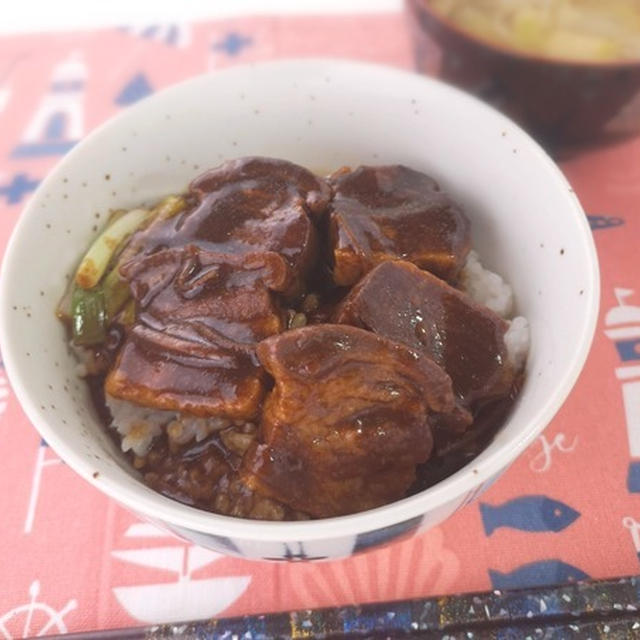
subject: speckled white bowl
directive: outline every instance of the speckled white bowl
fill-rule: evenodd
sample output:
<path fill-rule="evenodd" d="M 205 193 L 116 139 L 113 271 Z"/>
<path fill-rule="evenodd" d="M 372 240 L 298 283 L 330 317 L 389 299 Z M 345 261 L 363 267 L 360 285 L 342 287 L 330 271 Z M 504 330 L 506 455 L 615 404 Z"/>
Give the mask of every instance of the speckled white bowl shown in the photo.
<path fill-rule="evenodd" d="M 598 267 L 591 234 L 579 202 L 557 167 L 535 142 L 509 120 L 470 96 L 433 80 L 389 68 L 331 60 L 273 62 L 223 71 L 189 80 L 138 103 L 104 125 L 71 151 L 44 181 L 21 216 L 4 259 L 1 281 L 1 346 L 9 378 L 30 420 L 59 455 L 90 483 L 133 511 L 200 545 L 249 558 L 340 557 L 437 524 L 471 500 L 499 476 L 549 422 L 570 391 L 582 367 L 592 339 L 599 300 Z M 465 205 L 472 222 L 473 242 L 488 266 L 505 275 L 516 291 L 518 311 L 530 320 L 532 344 L 524 388 L 512 413 L 493 442 L 474 462 L 427 491 L 384 507 L 351 516 L 310 522 L 270 523 L 222 517 L 179 504 L 145 487 L 120 455 L 97 420 L 83 383 L 74 383 L 74 361 L 53 311 L 67 279 L 109 209 L 138 205 L 163 194 L 180 191 L 199 171 L 243 154 L 282 157 L 318 170 L 363 163 L 403 163 L 433 175 Z"/>

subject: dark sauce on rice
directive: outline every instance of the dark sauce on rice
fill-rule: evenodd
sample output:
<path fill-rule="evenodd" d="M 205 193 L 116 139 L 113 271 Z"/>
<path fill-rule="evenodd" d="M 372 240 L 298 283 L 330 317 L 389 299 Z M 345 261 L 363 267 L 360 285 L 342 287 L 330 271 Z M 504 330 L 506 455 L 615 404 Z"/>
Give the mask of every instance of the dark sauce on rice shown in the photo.
<path fill-rule="evenodd" d="M 226 447 L 218 434 L 211 435 L 199 442 L 193 441 L 180 445 L 171 442 L 166 430 L 155 438 L 149 451 L 144 457 L 138 457 L 131 450 L 123 454 L 151 488 L 168 497 L 184 504 L 212 512 L 239 517 L 275 520 L 294 520 L 309 519 L 308 514 L 293 510 L 275 501 L 258 497 L 238 481 L 237 474 L 242 459 Z M 425 463 L 417 466 L 415 481 L 404 497 L 414 495 L 431 487 L 462 469 L 488 447 L 513 407 L 524 381 L 524 376 L 520 375 L 515 381 L 509 394 L 502 398 L 485 403 L 475 411 L 473 426 L 458 439 L 440 441 L 440 449 Z M 105 374 L 86 377 L 95 411 L 116 448 L 120 450 L 120 434 L 113 428 L 111 414 L 105 402 L 104 384 Z M 322 322 L 325 316 L 318 314 L 318 322 Z M 320 308 L 327 307 L 322 302 Z"/>
<path fill-rule="evenodd" d="M 326 182 L 297 165 L 278 160 L 251 158 L 231 162 L 196 179 L 174 214 L 159 214 L 135 232 L 110 268 L 128 289 L 129 303 L 111 319 L 100 343 L 84 349 L 90 364 L 86 379 L 97 415 L 119 450 L 145 417 L 114 425 L 114 401 L 161 416 L 146 431 L 147 444 L 123 453 L 148 486 L 175 501 L 222 515 L 265 520 L 296 520 L 354 513 L 423 491 L 464 467 L 487 447 L 510 412 L 524 379 L 508 362 L 505 321 L 455 288 L 470 246 L 469 223 L 461 209 L 428 176 L 401 166 L 341 170 Z M 336 396 L 321 395 L 325 384 Z M 306 408 L 301 421 L 299 403 Z"/>

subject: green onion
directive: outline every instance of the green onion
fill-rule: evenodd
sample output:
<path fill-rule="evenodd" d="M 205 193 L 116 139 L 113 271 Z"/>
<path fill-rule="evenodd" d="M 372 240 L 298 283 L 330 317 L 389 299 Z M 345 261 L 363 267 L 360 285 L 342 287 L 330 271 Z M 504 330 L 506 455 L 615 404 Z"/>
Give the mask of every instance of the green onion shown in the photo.
<path fill-rule="evenodd" d="M 60 300 L 56 309 L 56 316 L 63 322 L 70 325 L 72 318 L 71 303 L 73 290 L 75 286 L 72 280 L 68 284 L 64 294 Z"/>
<path fill-rule="evenodd" d="M 118 209 L 114 210 L 110 210 L 107 220 L 107 227 L 114 223 L 120 218 L 127 214 L 129 210 L 125 209 Z"/>
<path fill-rule="evenodd" d="M 173 217 L 186 208 L 187 205 L 184 199 L 180 196 L 170 195 L 161 200 L 159 204 L 155 206 L 153 210 L 154 216 L 156 216 L 158 220 L 164 220 Z"/>
<path fill-rule="evenodd" d="M 106 318 L 108 322 L 111 322 L 117 314 L 127 302 L 131 296 L 130 288 L 128 282 L 122 279 L 119 272 L 117 264 L 104 278 L 101 284 L 104 299 Z"/>
<path fill-rule="evenodd" d="M 88 290 L 77 287 L 73 290 L 71 303 L 73 340 L 76 345 L 87 346 L 95 345 L 104 342 L 106 338 L 106 316 L 103 292 L 101 288 Z"/>
<path fill-rule="evenodd" d="M 121 312 L 119 317 L 119 321 L 122 325 L 127 326 L 131 326 L 134 324 L 136 317 L 136 305 L 135 300 L 131 299 L 126 305 Z"/>
<path fill-rule="evenodd" d="M 75 281 L 78 287 L 86 290 L 91 289 L 97 285 L 105 272 L 114 254 L 123 241 L 143 224 L 153 213 L 147 210 L 141 209 L 134 209 L 119 218 L 112 224 L 95 240 L 82 260 L 75 276 Z"/>
<path fill-rule="evenodd" d="M 107 228 L 101 233 L 88 250 L 77 269 L 73 283 L 60 303 L 57 312 L 61 319 L 67 318 L 71 321 L 74 344 L 85 346 L 99 345 L 106 340 L 108 325 L 118 316 L 121 323 L 127 325 L 134 324 L 137 304 L 132 300 L 129 284 L 121 278 L 116 259 L 118 252 L 127 238 L 152 218 L 165 219 L 170 218 L 186 208 L 187 204 L 181 196 L 168 196 L 151 210 L 139 209 L 128 211 L 119 210 L 112 212 Z"/>

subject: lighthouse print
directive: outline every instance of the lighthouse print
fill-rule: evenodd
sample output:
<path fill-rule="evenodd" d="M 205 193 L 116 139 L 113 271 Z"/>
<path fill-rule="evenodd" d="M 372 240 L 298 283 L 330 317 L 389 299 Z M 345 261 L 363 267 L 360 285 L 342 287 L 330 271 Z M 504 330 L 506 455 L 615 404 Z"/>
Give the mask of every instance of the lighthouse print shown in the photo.
<path fill-rule="evenodd" d="M 627 480 L 628 491 L 632 493 L 640 493 L 640 306 L 627 304 L 627 299 L 635 293 L 631 289 L 615 288 L 614 293 L 618 304 L 607 312 L 605 319 L 606 328 L 605 333 L 614 343 L 621 366 L 617 367 L 615 371 L 617 379 L 622 381 L 622 393 L 631 461 L 629 465 Z"/>
<path fill-rule="evenodd" d="M 23 134 L 20 143 L 12 150 L 12 157 L 17 158 L 58 155 L 64 154 L 80 140 L 84 132 L 84 96 L 87 73 L 86 66 L 79 52 L 73 52 L 54 66 L 48 89 L 35 111 Z"/>

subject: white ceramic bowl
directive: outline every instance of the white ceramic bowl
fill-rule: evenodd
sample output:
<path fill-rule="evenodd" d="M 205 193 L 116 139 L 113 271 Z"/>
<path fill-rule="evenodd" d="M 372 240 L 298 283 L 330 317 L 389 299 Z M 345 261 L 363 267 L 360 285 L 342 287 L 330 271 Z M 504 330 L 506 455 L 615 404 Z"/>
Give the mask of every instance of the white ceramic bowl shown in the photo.
<path fill-rule="evenodd" d="M 331 60 L 275 62 L 231 69 L 195 78 L 148 98 L 117 116 L 73 149 L 44 181 L 21 216 L 5 256 L 1 285 L 1 345 L 9 378 L 30 420 L 59 455 L 88 482 L 135 512 L 200 545 L 249 558 L 340 557 L 437 524 L 479 494 L 502 473 L 549 422 L 571 390 L 589 350 L 597 314 L 599 291 L 597 260 L 589 228 L 577 198 L 557 167 L 535 142 L 508 119 L 468 95 L 433 80 L 389 68 Z M 525 385 L 511 414 L 491 445 L 468 466 L 426 491 L 387 506 L 351 516 L 308 522 L 274 523 L 243 520 L 211 514 L 172 501 L 146 487 L 121 457 L 95 416 L 84 384 L 73 385 L 75 363 L 53 310 L 69 276 L 109 209 L 135 206 L 164 194 L 179 191 L 202 170 L 243 154 L 282 157 L 322 172 L 343 165 L 402 163 L 431 174 L 465 206 L 472 223 L 473 243 L 487 265 L 505 276 L 516 292 L 518 312 L 530 320 L 532 342 Z"/>

